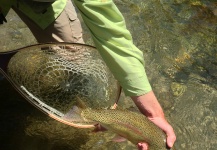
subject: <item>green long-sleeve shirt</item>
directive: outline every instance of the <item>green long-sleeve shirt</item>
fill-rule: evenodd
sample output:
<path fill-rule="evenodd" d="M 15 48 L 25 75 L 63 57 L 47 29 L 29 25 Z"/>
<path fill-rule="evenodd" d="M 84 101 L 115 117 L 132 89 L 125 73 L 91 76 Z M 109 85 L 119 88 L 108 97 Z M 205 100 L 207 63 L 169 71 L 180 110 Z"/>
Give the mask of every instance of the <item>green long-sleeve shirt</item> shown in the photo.
<path fill-rule="evenodd" d="M 11 7 L 16 7 L 20 10 L 28 17 L 37 24 L 40 28 L 44 29 L 48 26 L 58 17 L 65 7 L 66 5 L 67 0 L 57 0 L 50 5 L 46 10 L 46 13 L 35 13 L 33 9 L 21 0 L 0 0 L 0 6 L 4 15 L 6 16 Z M 27 1 L 32 1 L 30 0 L 29 0 Z"/>
<path fill-rule="evenodd" d="M 123 17 L 116 6 L 112 0 L 74 0 L 75 3 L 82 15 L 83 20 L 89 29 L 93 38 L 96 47 L 99 51 L 104 60 L 114 75 L 117 80 L 118 80 L 124 91 L 127 96 L 137 96 L 142 95 L 150 91 L 151 91 L 151 87 L 147 78 L 144 67 L 144 61 L 143 54 L 133 43 L 132 38 L 130 32 L 126 28 L 125 22 Z"/>
<path fill-rule="evenodd" d="M 112 0 L 74 0 L 75 3 L 82 15 L 84 21 L 88 28 L 89 28 L 97 49 L 115 77 L 119 82 L 127 96 L 139 96 L 151 91 L 151 87 L 147 78 L 144 67 L 144 61 L 143 54 L 133 43 L 132 38 L 130 32 L 126 28 L 125 22 L 123 17 L 116 6 Z M 36 14 L 32 13 L 31 9 L 25 5 L 21 5 L 20 8 L 27 16 L 38 24 L 42 28 L 46 28 L 61 12 L 65 6 L 67 0 L 56 0 L 48 10 L 48 15 Z M 0 6 L 4 6 L 3 10 L 6 13 L 10 7 L 17 0 L 1 0 Z"/>

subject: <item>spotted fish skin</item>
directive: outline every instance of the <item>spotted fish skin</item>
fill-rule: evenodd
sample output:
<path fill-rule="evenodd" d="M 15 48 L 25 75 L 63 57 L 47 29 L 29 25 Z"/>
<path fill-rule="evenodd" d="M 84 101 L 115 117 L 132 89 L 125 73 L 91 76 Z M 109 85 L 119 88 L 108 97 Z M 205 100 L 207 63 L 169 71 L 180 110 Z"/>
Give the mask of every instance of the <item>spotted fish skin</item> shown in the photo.
<path fill-rule="evenodd" d="M 81 113 L 82 118 L 96 122 L 100 124 L 104 127 L 131 141 L 134 145 L 140 142 L 144 142 L 148 143 L 149 147 L 149 150 L 168 150 L 170 149 L 166 148 L 166 137 L 164 132 L 148 119 L 143 115 L 138 113 L 126 110 L 95 110 L 87 108 L 88 109 L 84 109 Z M 169 150 L 176 150 L 173 148 Z"/>

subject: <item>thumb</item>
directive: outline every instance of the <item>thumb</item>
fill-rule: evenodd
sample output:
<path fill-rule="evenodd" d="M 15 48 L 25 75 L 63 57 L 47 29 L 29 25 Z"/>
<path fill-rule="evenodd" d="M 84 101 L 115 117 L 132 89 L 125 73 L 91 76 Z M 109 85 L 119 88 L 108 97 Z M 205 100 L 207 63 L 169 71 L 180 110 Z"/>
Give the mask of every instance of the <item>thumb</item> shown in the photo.
<path fill-rule="evenodd" d="M 165 132 L 167 136 L 167 140 L 166 143 L 167 141 L 167 146 L 171 148 L 171 146 L 172 148 L 176 140 L 176 137 L 173 129 L 170 125 L 169 130 L 168 128 Z"/>

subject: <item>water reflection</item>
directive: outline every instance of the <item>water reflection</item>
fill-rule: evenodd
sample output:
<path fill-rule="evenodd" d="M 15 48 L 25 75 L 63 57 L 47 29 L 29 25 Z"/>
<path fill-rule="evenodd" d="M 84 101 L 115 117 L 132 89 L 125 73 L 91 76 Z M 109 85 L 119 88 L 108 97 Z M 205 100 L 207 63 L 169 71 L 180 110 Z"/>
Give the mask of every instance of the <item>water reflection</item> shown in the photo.
<path fill-rule="evenodd" d="M 217 4 L 215 0 L 154 0 L 147 1 L 137 0 L 132 1 L 128 0 L 115 0 L 115 1 L 126 19 L 127 25 L 133 36 L 134 42 L 144 53 L 144 58 L 146 62 L 146 68 L 150 81 L 157 96 L 165 111 L 167 117 L 174 127 L 178 138 L 176 144 L 177 149 L 183 149 L 196 150 L 200 149 L 215 150 L 217 146 L 217 82 L 216 83 L 217 72 Z M 92 134 L 80 133 L 81 137 L 75 136 L 79 131 L 72 131 L 66 136 L 60 135 L 59 133 L 63 134 L 68 127 L 56 127 L 62 125 L 50 120 L 45 116 L 41 117 L 36 110 L 24 101 L 17 95 L 12 96 L 10 86 L 1 82 L 1 120 L 2 124 L 1 131 L 1 144 L 6 142 L 21 148 L 21 143 L 27 147 L 38 149 L 58 149 L 61 145 L 67 149 L 71 148 L 68 144 L 71 138 L 69 135 L 74 135 L 76 139 L 80 139 L 85 140 L 81 148 L 98 149 L 106 148 L 109 149 L 133 149 L 134 147 L 128 143 L 111 144 L 110 140 L 114 135 L 111 133 L 101 133 L 97 136 Z M 28 40 L 24 40 L 28 31 L 26 28 L 19 28 L 19 32 L 10 33 L 14 27 L 11 23 L 15 23 L 13 14 L 6 31 L 1 29 L 0 35 L 4 33 L 5 38 L 1 42 L 1 50 L 9 50 L 36 42 L 28 36 Z M 91 41 L 88 33 L 84 25 L 85 33 L 85 39 L 89 45 Z M 31 145 L 24 141 L 28 138 L 32 140 Z M 12 45 L 8 46 L 11 41 L 11 36 L 14 36 Z M 41 126 L 50 126 L 46 129 L 42 130 Z M 121 99 L 123 104 L 130 100 Z M 45 144 L 44 147 L 40 147 L 42 142 L 50 144 Z M 56 145 L 51 142 L 56 140 Z M 50 130 L 52 126 L 56 130 Z M 7 97 L 9 92 L 11 96 Z M 84 135 L 89 138 L 83 138 Z"/>

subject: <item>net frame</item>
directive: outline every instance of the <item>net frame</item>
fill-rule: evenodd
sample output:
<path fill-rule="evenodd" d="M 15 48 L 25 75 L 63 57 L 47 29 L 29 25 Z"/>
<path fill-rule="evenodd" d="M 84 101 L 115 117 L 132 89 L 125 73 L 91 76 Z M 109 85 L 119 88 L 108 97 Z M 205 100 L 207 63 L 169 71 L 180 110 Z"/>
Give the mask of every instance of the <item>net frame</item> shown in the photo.
<path fill-rule="evenodd" d="M 58 121 L 67 125 L 72 126 L 78 128 L 93 128 L 97 125 L 96 124 L 84 123 L 76 123 L 70 120 L 70 121 L 65 118 L 64 119 L 64 114 L 54 108 L 51 107 L 32 94 L 25 86 L 21 85 L 19 85 L 11 79 L 7 72 L 7 66 L 11 58 L 18 52 L 24 50 L 26 50 L 40 47 L 43 51 L 43 48 L 47 47 L 51 47 L 66 48 L 67 46 L 82 47 L 89 48 L 93 50 L 96 50 L 96 48 L 92 46 L 83 44 L 73 43 L 62 42 L 58 42 L 56 43 L 44 43 L 31 45 L 21 48 L 7 52 L 0 52 L 0 72 L 10 83 L 20 95 L 21 95 L 30 103 L 35 107 L 50 117 Z M 115 109 L 117 105 L 121 92 L 121 88 L 117 81 L 116 83 L 117 87 L 116 97 L 112 106 L 111 109 Z"/>

